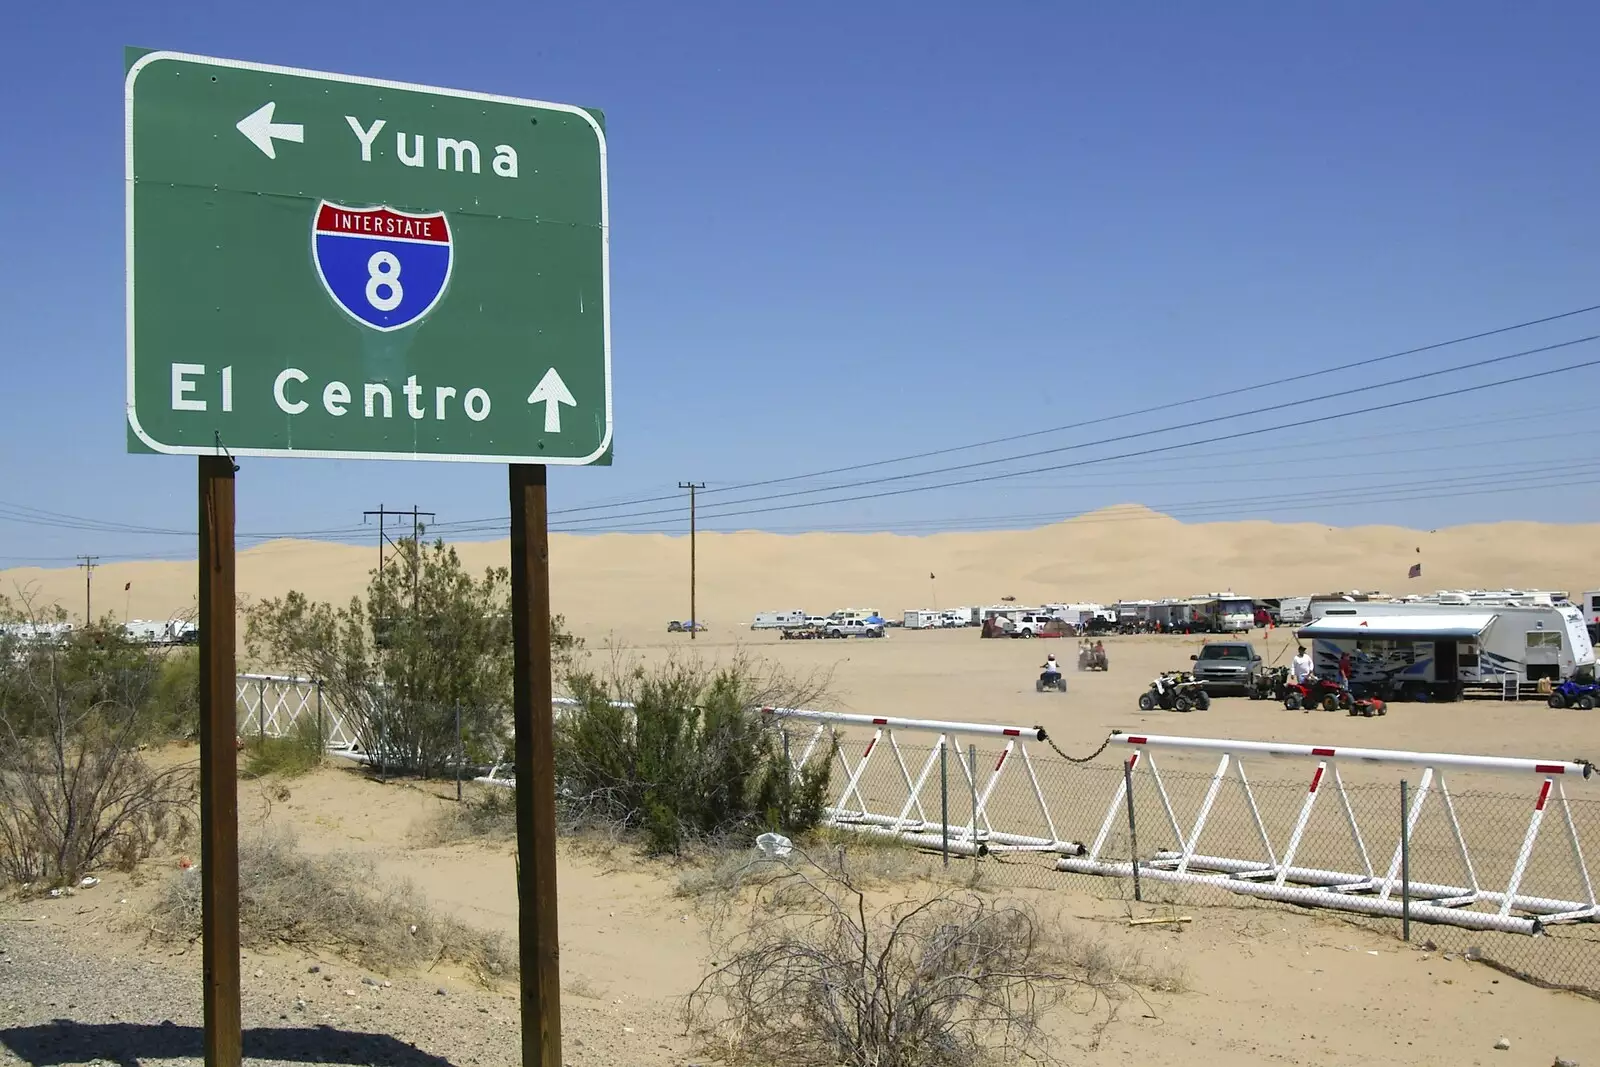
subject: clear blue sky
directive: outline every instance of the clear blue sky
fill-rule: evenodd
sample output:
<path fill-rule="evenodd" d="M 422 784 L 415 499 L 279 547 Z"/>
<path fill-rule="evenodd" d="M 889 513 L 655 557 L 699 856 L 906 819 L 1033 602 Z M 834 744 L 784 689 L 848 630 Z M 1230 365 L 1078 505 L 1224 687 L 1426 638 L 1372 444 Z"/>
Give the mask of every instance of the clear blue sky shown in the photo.
<path fill-rule="evenodd" d="M 553 509 L 661 495 L 686 478 L 724 487 L 1036 430 L 1224 390 L 1596 303 L 1600 9 L 1591 4 L 1195 4 L 735 3 L 40 4 L 7 22 L 0 311 L 5 400 L 0 428 L 0 501 L 121 524 L 192 529 L 194 462 L 124 453 L 122 46 L 159 47 L 596 106 L 607 112 L 611 176 L 616 466 L 553 472 Z M 1298 399 L 1600 332 L 1600 314 L 1202 405 L 925 461 L 706 497 L 708 527 L 929 529 L 1023 524 L 1129 500 L 1170 507 L 1183 518 L 1267 517 L 1437 526 L 1516 514 L 1600 521 L 1595 482 L 1597 369 L 1232 443 L 970 486 L 715 520 L 713 503 L 914 471 L 1281 405 L 1276 411 L 1031 461 L 1066 462 L 1318 415 L 1600 357 L 1596 343 L 1348 398 L 1297 404 Z M 362 509 L 417 504 L 446 523 L 505 515 L 505 469 L 497 466 L 246 460 L 239 477 L 240 530 L 254 532 L 359 528 Z M 43 526 L 0 510 L 0 566 L 85 554 L 187 556 L 191 539 Z M 586 513 L 580 526 L 664 521 Z"/>

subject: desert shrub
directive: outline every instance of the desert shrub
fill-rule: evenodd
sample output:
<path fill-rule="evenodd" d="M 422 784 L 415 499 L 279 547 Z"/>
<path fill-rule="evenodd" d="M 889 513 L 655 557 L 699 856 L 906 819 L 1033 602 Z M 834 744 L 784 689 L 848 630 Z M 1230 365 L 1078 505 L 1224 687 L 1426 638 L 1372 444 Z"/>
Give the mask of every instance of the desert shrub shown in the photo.
<path fill-rule="evenodd" d="M 426 846 L 452 843 L 465 839 L 510 840 L 516 837 L 515 794 L 513 790 L 494 786 L 476 788 L 465 795 L 463 803 L 448 805 L 417 829 L 417 835 Z"/>
<path fill-rule="evenodd" d="M 316 717 L 301 714 L 295 721 L 289 734 L 282 737 L 257 737 L 245 741 L 245 763 L 240 774 L 246 778 L 259 778 L 271 776 L 298 777 L 320 767 L 325 757 L 325 742 Z"/>
<path fill-rule="evenodd" d="M 142 722 L 161 670 L 160 654 L 129 642 L 119 626 L 107 623 L 46 639 L 6 637 L 0 650 L 0 878 L 43 887 L 71 882 L 106 862 L 127 868 L 151 853 L 164 839 L 186 833 L 194 794 L 193 766 L 154 770 L 141 757 Z M 26 602 L 21 613 L 34 626 L 42 619 Z"/>
<path fill-rule="evenodd" d="M 485 984 L 517 972 L 515 952 L 498 934 L 478 930 L 438 912 L 410 883 L 378 878 L 369 862 L 344 852 L 315 856 L 299 851 L 292 837 L 279 833 L 247 839 L 240 846 L 240 927 L 243 944 L 258 949 L 281 945 L 330 949 L 365 967 L 385 972 L 449 962 L 465 968 Z M 201 891 L 199 875 L 192 870 L 175 872 L 162 887 L 152 913 L 157 933 L 198 938 L 201 928 Z"/>
<path fill-rule="evenodd" d="M 769 667 L 741 658 L 715 669 L 693 661 L 671 661 L 651 669 L 637 666 L 603 679 L 591 674 L 571 677 L 568 685 L 578 703 L 557 719 L 555 760 L 559 799 L 570 824 L 600 822 L 641 831 L 651 852 L 678 852 L 687 840 L 710 838 L 747 840 L 766 828 L 802 833 L 820 822 L 829 780 L 830 752 L 794 772 L 786 761 L 779 729 L 758 712 L 761 707 L 815 701 L 824 685 L 813 680 L 798 682 Z"/>
<path fill-rule="evenodd" d="M 1137 960 L 1093 940 L 1062 936 L 1060 923 L 1045 923 L 1027 902 L 993 899 L 969 890 L 933 889 L 921 897 L 895 896 L 888 904 L 874 905 L 850 871 L 844 851 L 818 861 L 797 850 L 779 858 L 753 858 L 712 926 L 714 968 L 686 1000 L 686 1017 L 711 1054 L 731 1063 L 780 1063 L 801 1067 L 959 1067 L 1055 1059 L 1042 1024 L 1058 1007 L 1110 1020 L 1117 1004 L 1140 984 L 1167 984 Z"/>
<path fill-rule="evenodd" d="M 461 744 L 471 753 L 498 752 L 504 747 L 511 695 L 513 657 L 507 568 L 492 568 L 476 579 L 465 570 L 454 549 L 440 542 L 421 544 L 409 539 L 399 542 L 389 567 L 372 572 L 365 600 L 354 598 L 343 608 L 311 600 L 298 591 L 260 603 L 247 611 L 246 643 L 249 656 L 259 664 L 323 682 L 322 695 L 354 731 L 364 750 L 374 755 L 383 768 L 433 776 L 451 765 Z M 568 632 L 561 616 L 551 617 L 552 649 L 559 671 L 571 666 L 583 643 Z M 455 731 L 459 708 L 461 737 Z"/>
<path fill-rule="evenodd" d="M 199 655 L 196 649 L 184 648 L 170 651 L 161 659 L 148 702 L 142 712 L 139 732 L 142 740 L 148 744 L 198 737 L 199 724 Z"/>

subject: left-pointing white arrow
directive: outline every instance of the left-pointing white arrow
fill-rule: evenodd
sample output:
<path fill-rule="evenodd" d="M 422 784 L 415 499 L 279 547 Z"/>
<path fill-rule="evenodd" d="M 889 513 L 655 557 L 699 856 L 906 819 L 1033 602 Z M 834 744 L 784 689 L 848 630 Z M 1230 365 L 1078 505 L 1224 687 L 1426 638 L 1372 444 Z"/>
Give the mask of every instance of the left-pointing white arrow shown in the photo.
<path fill-rule="evenodd" d="M 304 143 L 304 125 L 296 123 L 274 123 L 275 101 L 270 101 L 235 124 L 237 129 L 271 160 L 276 158 L 274 139 L 297 143 Z"/>
<path fill-rule="evenodd" d="M 528 404 L 545 403 L 544 422 L 544 432 L 549 433 L 559 433 L 561 429 L 560 405 L 575 406 L 577 402 L 555 368 L 551 367 L 546 373 L 528 397 Z"/>

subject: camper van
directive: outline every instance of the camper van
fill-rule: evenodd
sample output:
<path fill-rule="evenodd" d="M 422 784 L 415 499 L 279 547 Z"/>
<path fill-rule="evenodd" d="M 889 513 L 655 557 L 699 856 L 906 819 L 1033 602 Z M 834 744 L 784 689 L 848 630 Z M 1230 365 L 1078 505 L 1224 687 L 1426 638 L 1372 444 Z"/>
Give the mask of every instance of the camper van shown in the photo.
<path fill-rule="evenodd" d="M 751 630 L 803 628 L 809 624 L 806 614 L 803 610 L 796 609 L 791 611 L 769 612 L 757 613 L 751 626 Z"/>
<path fill-rule="evenodd" d="M 1503 693 L 1514 683 L 1518 690 L 1543 680 L 1555 681 L 1595 667 L 1595 652 L 1581 611 L 1567 603 L 1530 603 L 1521 595 L 1481 594 L 1466 600 L 1454 594 L 1400 601 L 1324 601 L 1311 604 L 1312 621 L 1297 632 L 1311 643 L 1317 673 L 1336 677 L 1339 660 L 1347 652 L 1352 660 L 1352 684 L 1391 682 L 1406 697 L 1426 699 L 1455 699 L 1468 689 L 1489 689 Z"/>
<path fill-rule="evenodd" d="M 1241 633 L 1251 631 L 1255 621 L 1255 603 L 1251 598 L 1239 596 L 1230 592 L 1201 595 L 1190 599 L 1189 604 L 1191 608 L 1194 628 L 1214 633 Z"/>

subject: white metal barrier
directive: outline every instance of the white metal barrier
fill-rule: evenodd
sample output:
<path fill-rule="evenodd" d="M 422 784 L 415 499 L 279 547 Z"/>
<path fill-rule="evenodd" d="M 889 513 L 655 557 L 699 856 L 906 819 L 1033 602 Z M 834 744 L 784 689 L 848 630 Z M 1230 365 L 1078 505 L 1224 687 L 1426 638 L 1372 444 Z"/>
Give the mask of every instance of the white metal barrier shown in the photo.
<path fill-rule="evenodd" d="M 1084 846 L 1062 838 L 1025 742 L 1046 740 L 1043 728 L 1007 726 L 833 713 L 799 709 L 763 708 L 763 712 L 777 720 L 815 723 L 799 756 L 789 756 L 795 771 L 804 766 L 826 740 L 845 775 L 845 782 L 834 803 L 824 810 L 828 823 L 834 827 L 905 842 L 922 848 L 943 849 L 947 838 L 951 854 L 978 855 L 1004 851 L 1078 854 Z M 1019 820 L 1003 830 L 995 827 L 989 804 L 1008 767 L 1021 767 L 1012 774 L 1026 776 L 1037 822 L 1030 827 Z M 892 811 L 869 802 L 860 786 L 873 758 L 887 751 L 905 791 L 904 800 Z M 968 820 L 960 825 L 947 815 L 943 822 L 922 796 L 943 757 L 948 775 L 953 764 L 960 789 L 948 794 L 947 813 L 967 812 Z M 980 784 L 978 770 L 963 753 L 963 737 L 1004 738 L 999 756 Z M 874 731 L 859 760 L 853 763 L 842 749 L 832 745 L 832 733 L 841 726 L 869 727 Z M 903 748 L 899 733 L 933 733 L 932 745 L 921 739 Z M 927 747 L 915 777 L 906 758 L 907 747 L 918 753 Z M 1018 833 L 1024 829 L 1044 832 Z"/>
<path fill-rule="evenodd" d="M 1210 885 L 1236 893 L 1295 904 L 1392 917 L 1408 913 L 1419 921 L 1535 935 L 1546 925 L 1600 919 L 1600 905 L 1565 788 L 1567 779 L 1590 777 L 1592 765 L 1581 762 L 1125 734 L 1117 734 L 1111 742 L 1133 748 L 1127 765 L 1150 775 L 1175 848 L 1164 848 L 1128 861 L 1107 861 L 1102 854 L 1108 839 L 1127 811 L 1126 781 L 1120 782 L 1087 855 L 1063 857 L 1056 865 L 1062 871 L 1120 877 L 1136 876 L 1148 880 Z M 1340 771 L 1341 762 L 1417 768 L 1422 773 L 1404 819 L 1407 835 L 1415 830 L 1425 805 L 1436 793 L 1462 873 L 1459 884 L 1402 883 L 1399 846 L 1379 874 Z M 1481 884 L 1471 848 L 1445 778 L 1446 769 L 1533 778 L 1529 820 L 1506 882 L 1496 888 Z M 1245 756 L 1313 761 L 1308 789 L 1287 839 L 1275 846 L 1245 768 Z M 1581 899 L 1557 899 L 1523 893 L 1523 886 L 1545 814 L 1553 805 L 1559 814 Z M 1351 871 L 1296 864 L 1315 805 L 1331 782 L 1360 870 Z M 1156 749 L 1220 754 L 1219 762 L 1190 827 L 1183 827 L 1153 754 Z M 1260 849 L 1255 855 L 1212 856 L 1199 852 L 1200 839 L 1231 770 Z"/>
<path fill-rule="evenodd" d="M 291 733 L 301 716 L 320 717 L 326 746 L 330 752 L 343 755 L 359 754 L 359 748 L 354 729 L 347 724 L 337 708 L 324 700 L 322 686 L 313 679 L 280 675 L 245 673 L 236 676 L 236 696 L 241 714 L 237 731 L 241 737 L 261 736 L 282 737 Z"/>

